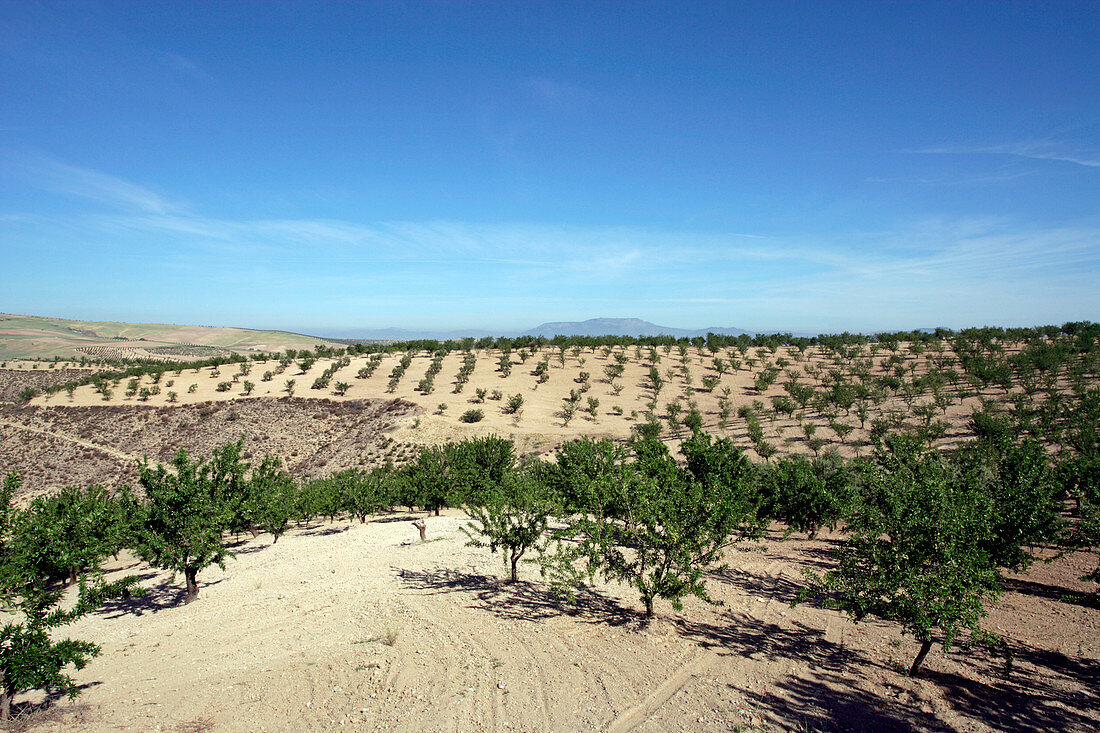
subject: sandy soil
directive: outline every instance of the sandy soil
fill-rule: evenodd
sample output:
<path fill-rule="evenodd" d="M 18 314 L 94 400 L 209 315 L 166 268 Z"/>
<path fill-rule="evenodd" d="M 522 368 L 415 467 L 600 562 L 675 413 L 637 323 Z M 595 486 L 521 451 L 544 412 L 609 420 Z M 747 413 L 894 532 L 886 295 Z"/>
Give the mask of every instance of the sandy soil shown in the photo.
<path fill-rule="evenodd" d="M 1096 559 L 1076 554 L 1014 578 L 988 620 L 988 627 L 1007 636 L 1017 651 L 1016 672 L 1005 678 L 998 662 L 982 653 L 932 653 L 919 680 L 903 676 L 917 646 L 894 626 L 873 621 L 854 626 L 844 616 L 810 604 L 790 609 L 807 567 L 824 569 L 836 537 L 781 541 L 776 531 L 763 548 L 731 555 L 732 570 L 711 580 L 720 608 L 691 600 L 680 615 L 662 605 L 661 618 L 644 628 L 637 623 L 638 601 L 627 588 L 600 586 L 575 608 L 556 599 L 529 568 L 524 583 L 500 584 L 500 560 L 465 544 L 461 512 L 429 518 L 429 543 L 416 543 L 410 517 L 394 514 L 363 524 L 316 525 L 293 531 L 273 546 L 266 537 L 244 541 L 227 569 L 201 573 L 202 594 L 195 604 L 179 606 L 182 582 L 128 560 L 121 570 L 142 575 L 146 598 L 112 606 L 76 624 L 71 635 L 101 642 L 105 653 L 77 675 L 86 689 L 75 705 L 64 704 L 39 718 L 43 730 L 395 730 L 766 730 L 1089 731 L 1099 728 L 1100 612 L 1061 600 Z M 387 355 L 370 379 L 356 378 L 366 356 L 339 370 L 326 391 L 309 388 L 331 361 L 321 359 L 304 375 L 295 364 L 266 382 L 261 377 L 277 363 L 259 363 L 232 382 L 238 367 L 165 373 L 148 401 L 125 397 L 124 381 L 108 402 L 88 388 L 36 398 L 30 407 L 0 412 L 0 468 L 19 467 L 38 487 L 128 480 L 138 455 L 166 461 L 179 445 L 197 454 L 244 434 L 248 452 L 277 454 L 300 476 L 412 457 L 416 446 L 492 433 L 513 437 L 521 454 L 549 454 L 562 441 L 584 434 L 626 437 L 649 402 L 649 351 L 630 348 L 618 395 L 602 370 L 614 360 L 599 350 L 566 355 L 564 367 L 555 350 L 531 357 L 505 378 L 497 369 L 499 353 L 478 351 L 476 369 L 461 394 L 451 392 L 462 355 L 448 355 L 431 394 L 416 391 L 431 358 L 420 353 L 393 393 L 386 386 L 399 355 Z M 737 408 L 782 393 L 783 376 L 761 394 L 752 385 L 761 360 L 787 358 L 798 368 L 828 369 L 822 356 L 751 349 L 756 366 L 725 373 L 713 393 L 700 389 L 703 375 L 716 375 L 712 355 L 689 350 L 690 385 L 682 374 L 680 354 L 660 351 L 659 370 L 676 369 L 659 397 L 661 415 L 667 402 L 697 400 L 708 430 L 748 445 L 745 421 L 736 417 Z M 798 420 L 763 417 L 765 431 L 781 452 L 809 452 Z M 580 413 L 566 426 L 558 413 L 570 389 L 579 389 L 582 370 L 591 373 L 589 395 L 601 401 L 595 417 Z M 841 416 L 856 429 L 844 443 L 818 414 L 807 412 L 827 446 L 850 456 L 867 436 L 853 416 Z M 974 397 L 947 408 L 948 442 L 963 438 Z M 718 398 L 726 387 L 734 411 L 726 428 L 719 427 Z M 549 355 L 551 380 L 537 385 L 532 369 Z M 525 397 L 519 418 L 501 410 L 513 393 Z M 484 421 L 466 425 L 457 418 L 471 407 L 484 410 Z M 500 390 L 502 399 L 477 401 L 476 389 Z M 332 394 L 337 381 L 352 385 L 345 395 Z M 286 398 L 285 380 L 295 379 L 295 397 Z M 245 379 L 256 384 L 251 396 L 242 394 Z M 905 407 L 899 396 L 879 408 Z"/>
<path fill-rule="evenodd" d="M 0 313 L 0 356 L 37 358 L 41 359 L 85 357 L 112 359 L 155 357 L 170 358 L 174 355 L 210 356 L 214 353 L 236 351 L 246 353 L 283 351 L 289 348 L 312 349 L 319 344 L 338 345 L 325 339 L 287 332 L 224 327 L 187 326 L 164 324 L 85 321 Z"/>
<path fill-rule="evenodd" d="M 678 615 L 665 603 L 649 627 L 638 624 L 638 599 L 622 586 L 600 586 L 574 606 L 558 601 L 530 567 L 519 584 L 504 584 L 500 559 L 465 545 L 460 512 L 428 518 L 429 542 L 416 542 L 410 516 L 392 515 L 361 523 L 320 524 L 293 531 L 273 546 L 267 536 L 242 542 L 225 572 L 212 568 L 200 574 L 201 594 L 195 603 L 180 606 L 181 580 L 124 559 L 120 571 L 140 574 L 148 596 L 108 607 L 71 628 L 72 636 L 101 642 L 104 653 L 77 675 L 84 692 L 75 704 L 61 703 L 41 723 L 41 731 L 190 731 L 389 730 L 416 731 L 707 730 L 1090 731 L 1100 725 L 1096 678 L 1100 670 L 1100 612 L 1058 600 L 1092 559 L 1076 555 L 1013 579 L 987 625 L 1009 637 L 1017 653 L 1016 671 L 1005 678 L 999 662 L 982 653 L 932 651 L 920 679 L 902 675 L 917 647 L 894 626 L 874 621 L 855 625 L 839 614 L 809 604 L 790 608 L 806 567 L 823 568 L 835 538 L 781 541 L 778 530 L 760 547 L 735 551 L 728 559 L 733 569 L 709 581 L 720 608 L 690 600 Z"/>
<path fill-rule="evenodd" d="M 650 351 L 631 347 L 605 355 L 602 349 L 566 353 L 563 366 L 556 349 L 545 349 L 521 364 L 517 352 L 511 354 L 515 365 L 507 378 L 498 370 L 500 351 L 478 350 L 475 370 L 461 392 L 454 394 L 454 379 L 463 361 L 461 352 L 448 355 L 429 395 L 416 390 L 432 359 L 426 352 L 418 353 L 394 392 L 387 391 L 390 373 L 402 355 L 388 353 L 370 378 L 360 380 L 356 373 L 369 362 L 366 356 L 352 358 L 349 365 L 338 370 L 326 390 L 312 390 L 311 385 L 333 362 L 319 358 L 308 372 L 301 372 L 296 363 L 264 382 L 263 373 L 276 370 L 277 362 L 253 363 L 249 375 L 238 376 L 237 365 L 224 365 L 219 369 L 167 371 L 159 382 L 160 393 L 143 401 L 127 396 L 125 379 L 106 401 L 89 386 L 78 389 L 71 399 L 65 393 L 35 398 L 33 405 L 77 406 L 139 404 L 152 406 L 285 397 L 287 380 L 294 380 L 294 396 L 335 400 L 401 398 L 421 407 L 428 417 L 409 424 L 402 440 L 424 444 L 490 433 L 502 434 L 550 448 L 556 443 L 583 435 L 626 437 L 643 417 L 654 392 L 649 387 Z M 666 354 L 661 348 L 657 365 L 666 383 L 658 398 L 657 414 L 664 417 L 669 402 L 677 402 L 685 414 L 693 400 L 700 407 L 708 433 L 729 435 L 751 451 L 744 419 L 736 417 L 738 408 L 758 402 L 770 408 L 772 396 L 784 395 L 785 373 L 761 393 L 753 387 L 763 363 L 788 359 L 787 369 L 827 371 L 834 364 L 815 352 L 801 356 L 793 349 L 750 349 L 746 360 L 733 348 L 716 355 L 727 362 L 732 358 L 741 361 L 740 369 L 719 374 L 713 366 L 714 355 L 691 348 L 683 358 L 675 348 Z M 762 416 L 766 438 L 783 452 L 810 453 L 799 419 L 818 424 L 817 437 L 825 439 L 825 447 L 851 456 L 866 444 L 869 435 L 870 417 L 862 428 L 855 414 L 839 416 L 854 431 L 842 441 L 824 417 L 808 409 L 793 416 Z M 947 444 L 966 436 L 969 414 L 980 405 L 977 394 L 962 401 L 957 400 L 939 417 L 953 426 L 943 440 Z M 581 372 L 588 372 L 590 389 L 582 395 L 577 413 L 567 425 L 561 414 L 564 398 L 582 386 Z M 622 377 L 611 383 L 603 369 L 614 363 L 616 353 L 629 358 Z M 908 410 L 900 396 L 893 396 L 872 411 L 871 417 L 882 416 L 892 409 Z M 539 359 L 550 358 L 550 380 L 540 385 L 532 373 Z M 505 413 L 505 402 L 516 393 L 525 399 L 519 416 Z M 728 388 L 731 411 L 726 427 L 721 426 L 719 402 Z M 482 422 L 465 424 L 459 417 L 469 409 L 483 410 Z M 704 376 L 718 377 L 718 384 L 709 392 L 701 385 Z M 594 416 L 586 411 L 589 397 L 600 402 Z M 344 395 L 334 393 L 337 381 L 351 385 Z M 928 364 L 917 357 L 915 374 L 924 373 Z M 667 428 L 666 434 L 672 439 L 687 432 Z M 803 372 L 798 382 L 808 385 L 816 381 Z M 876 358 L 876 374 L 882 374 L 883 354 Z M 139 387 L 153 388 L 151 377 L 140 380 Z M 1004 400 L 999 390 L 982 396 Z M 486 400 L 478 400 L 477 388 L 487 390 Z M 246 395 L 243 382 L 253 382 L 253 391 Z M 686 357 L 691 382 L 682 372 Z M 220 383 L 230 383 L 228 391 L 217 391 Z M 174 392 L 176 402 L 169 402 L 168 391 Z M 925 394 L 917 402 L 929 401 Z"/>

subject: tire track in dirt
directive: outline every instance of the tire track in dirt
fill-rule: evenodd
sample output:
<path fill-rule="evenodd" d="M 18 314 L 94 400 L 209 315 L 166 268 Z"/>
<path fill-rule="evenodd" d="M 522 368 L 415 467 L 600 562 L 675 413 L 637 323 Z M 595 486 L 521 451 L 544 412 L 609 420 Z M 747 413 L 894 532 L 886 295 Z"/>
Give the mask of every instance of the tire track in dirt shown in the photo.
<path fill-rule="evenodd" d="M 439 584 L 436 573 L 447 569 L 406 567 L 394 569 L 392 593 L 402 593 L 403 619 L 415 621 L 414 655 L 405 655 L 390 666 L 383 685 L 392 695 L 405 699 L 422 695 L 435 703 L 430 717 L 418 720 L 418 727 L 434 730 L 463 730 L 465 723 L 476 720 L 494 729 L 500 729 L 501 713 L 501 692 L 478 666 L 495 662 L 498 654 L 470 634 L 458 633 L 464 624 L 439 622 L 439 609 L 432 606 L 436 591 L 424 587 L 409 593 L 409 583 Z M 418 729 L 398 724 L 397 729 Z M 447 594 L 452 602 L 456 596 Z"/>
<path fill-rule="evenodd" d="M 638 704 L 624 712 L 607 727 L 608 733 L 626 733 L 636 728 L 643 723 L 692 680 L 705 674 L 717 660 L 717 656 L 708 650 L 700 649 L 685 663 Z"/>

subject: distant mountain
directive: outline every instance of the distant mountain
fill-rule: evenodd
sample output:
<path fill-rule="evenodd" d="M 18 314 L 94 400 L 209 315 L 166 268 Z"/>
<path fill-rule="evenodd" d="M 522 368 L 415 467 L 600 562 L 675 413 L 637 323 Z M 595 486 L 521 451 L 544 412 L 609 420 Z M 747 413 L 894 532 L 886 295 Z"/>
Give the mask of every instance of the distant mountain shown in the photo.
<path fill-rule="evenodd" d="M 677 337 L 689 337 L 704 336 L 709 332 L 724 335 L 738 335 L 749 332 L 737 328 L 721 327 L 698 329 L 678 329 L 659 325 L 636 318 L 595 318 L 579 322 L 549 322 L 523 331 L 492 332 L 481 329 L 437 331 L 417 331 L 393 328 L 371 329 L 357 329 L 341 332 L 327 331 L 320 334 L 328 338 L 337 338 L 342 341 L 371 340 L 403 341 L 427 339 L 445 340 L 469 337 L 478 338 L 489 336 L 542 336 L 551 338 L 557 335 L 600 336 L 608 335 L 645 336 L 669 335 Z"/>
<path fill-rule="evenodd" d="M 750 332 L 741 329 L 729 327 L 715 327 L 700 329 L 680 329 L 659 325 L 636 318 L 595 318 L 580 322 L 550 322 L 542 324 L 529 331 L 525 331 L 524 335 L 552 337 L 557 335 L 572 336 L 598 336 L 611 335 L 634 336 L 654 336 L 667 335 L 677 337 L 689 337 L 704 336 L 708 333 L 734 336 Z"/>
<path fill-rule="evenodd" d="M 374 341 L 410 341 L 431 339 L 436 340 L 458 340 L 468 337 L 478 338 L 485 337 L 495 337 L 501 334 L 479 329 L 438 331 L 418 331 L 396 328 L 381 328 L 377 329 L 353 329 L 342 331 L 324 331 L 323 336 L 343 342 Z"/>

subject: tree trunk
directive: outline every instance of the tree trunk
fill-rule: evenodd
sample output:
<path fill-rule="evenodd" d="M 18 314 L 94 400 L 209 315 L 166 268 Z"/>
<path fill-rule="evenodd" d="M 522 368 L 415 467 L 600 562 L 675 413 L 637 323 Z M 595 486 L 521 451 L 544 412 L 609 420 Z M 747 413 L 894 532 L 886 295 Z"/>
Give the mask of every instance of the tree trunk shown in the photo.
<path fill-rule="evenodd" d="M 650 619 L 654 617 L 654 598 L 644 598 L 645 606 L 645 618 Z"/>
<path fill-rule="evenodd" d="M 197 574 L 197 569 L 193 568 L 185 568 L 186 593 L 184 603 L 189 603 L 196 599 L 199 589 L 196 578 Z"/>
<path fill-rule="evenodd" d="M 436 516 L 440 516 L 440 512 L 441 508 L 437 506 L 434 511 L 435 515 Z"/>
<path fill-rule="evenodd" d="M 426 522 L 422 520 L 412 522 L 413 526 L 417 528 L 420 536 L 420 540 L 423 541 L 426 539 Z"/>
<path fill-rule="evenodd" d="M 932 644 L 931 640 L 922 641 L 922 644 L 917 656 L 912 665 L 907 676 L 914 677 L 917 675 L 918 670 L 931 648 Z"/>
<path fill-rule="evenodd" d="M 4 674 L 0 670 L 0 721 L 6 721 L 10 720 L 10 714 L 11 702 L 13 695 L 13 691 L 8 688 L 4 683 Z"/>
<path fill-rule="evenodd" d="M 510 582 L 517 582 L 518 579 L 517 566 L 520 556 L 513 552 L 511 559 L 511 569 Z"/>
<path fill-rule="evenodd" d="M 78 569 L 74 566 L 70 567 L 66 585 L 69 586 L 76 584 L 78 581 Z"/>

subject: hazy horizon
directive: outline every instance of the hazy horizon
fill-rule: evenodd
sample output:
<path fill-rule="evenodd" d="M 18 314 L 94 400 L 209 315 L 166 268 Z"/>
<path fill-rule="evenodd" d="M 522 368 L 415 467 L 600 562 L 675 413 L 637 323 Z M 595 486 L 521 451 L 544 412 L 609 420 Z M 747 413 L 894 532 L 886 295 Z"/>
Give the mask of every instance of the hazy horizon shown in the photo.
<path fill-rule="evenodd" d="M 357 329 L 518 331 L 544 322 L 630 316 L 673 328 L 733 327 L 765 332 L 879 332 L 926 327 L 1025 326 L 1100 318 L 1100 3 L 747 4 L 667 3 L 613 5 L 322 4 L 290 1 L 278 4 L 0 3 L 0 70 L 6 103 L 0 109 L 0 311 L 76 319 L 221 325 L 311 333 Z"/>

